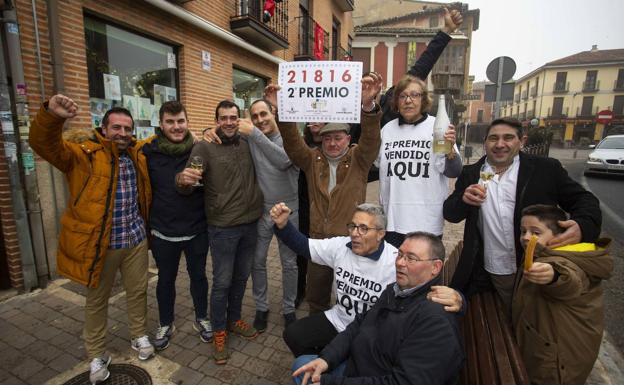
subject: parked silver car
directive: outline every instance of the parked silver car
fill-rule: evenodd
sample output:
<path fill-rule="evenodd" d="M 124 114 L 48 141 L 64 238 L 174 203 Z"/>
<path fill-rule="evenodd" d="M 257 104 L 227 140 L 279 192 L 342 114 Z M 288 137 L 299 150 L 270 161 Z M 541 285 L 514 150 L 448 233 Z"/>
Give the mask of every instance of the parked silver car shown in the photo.
<path fill-rule="evenodd" d="M 589 155 L 585 167 L 584 175 L 588 175 L 601 173 L 602 174 L 615 174 L 624 175 L 624 135 L 612 135 L 604 138 L 594 149 Z"/>

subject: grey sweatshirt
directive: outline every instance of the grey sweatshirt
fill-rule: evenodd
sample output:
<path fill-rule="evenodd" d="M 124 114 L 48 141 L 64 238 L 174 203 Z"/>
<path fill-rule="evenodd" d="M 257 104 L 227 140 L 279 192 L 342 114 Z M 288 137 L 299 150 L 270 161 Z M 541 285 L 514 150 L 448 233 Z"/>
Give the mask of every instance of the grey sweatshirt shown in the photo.
<path fill-rule="evenodd" d="M 299 168 L 292 164 L 284 149 L 281 134 L 277 132 L 265 136 L 258 128 L 254 127 L 252 133 L 247 138 L 252 156 L 259 185 L 264 197 L 264 207 L 265 213 L 277 203 L 283 202 L 290 208 L 294 210 L 298 209 L 298 184 Z"/>

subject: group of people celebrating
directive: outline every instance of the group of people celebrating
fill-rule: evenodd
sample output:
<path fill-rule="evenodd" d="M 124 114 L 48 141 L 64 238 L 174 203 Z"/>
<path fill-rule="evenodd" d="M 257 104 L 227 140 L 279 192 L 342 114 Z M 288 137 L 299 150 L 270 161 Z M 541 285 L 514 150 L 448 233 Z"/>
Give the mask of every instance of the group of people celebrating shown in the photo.
<path fill-rule="evenodd" d="M 484 144 L 486 155 L 476 163 L 465 167 L 455 145 L 449 154 L 431 153 L 434 117 L 428 114 L 432 99 L 424 80 L 463 19 L 458 11 L 446 11 L 445 26 L 398 84 L 381 95 L 382 77 L 374 71 L 362 78 L 362 109 L 360 125 L 310 123 L 303 138 L 294 123 L 280 122 L 276 105 L 278 85 L 268 85 L 264 97 L 249 106 L 250 119 L 242 119 L 239 105 L 223 99 L 215 108 L 215 129 L 208 130 L 200 141 L 192 135 L 185 106 L 176 100 L 164 103 L 159 110 L 160 126 L 153 137 L 137 142 L 132 136 L 135 121 L 128 110 L 116 106 L 108 110 L 97 130 L 73 129 L 63 132 L 64 122 L 77 115 L 78 105 L 68 96 L 55 95 L 41 107 L 30 128 L 30 145 L 43 158 L 66 174 L 70 198 L 61 221 L 57 263 L 59 273 L 87 287 L 84 334 L 93 385 L 108 379 L 111 359 L 105 348 L 108 301 L 117 271 L 121 271 L 127 302 L 131 345 L 142 361 L 167 348 L 175 333 L 176 280 L 181 256 L 185 257 L 195 315 L 192 325 L 202 342 L 212 343 L 212 356 L 218 365 L 229 359 L 228 340 L 232 333 L 251 340 L 267 329 L 269 316 L 267 254 L 273 235 L 278 237 L 281 269 L 284 340 L 296 359 L 293 368 L 296 383 L 345 384 L 454 384 L 465 361 L 458 323 L 472 294 L 495 289 L 505 307 L 533 384 L 583 384 L 595 360 L 603 329 L 600 281 L 609 277 L 613 261 L 607 254 L 608 240 L 599 240 L 601 217 L 598 200 L 570 178 L 557 160 L 524 155 L 520 150 L 526 136 L 519 121 L 496 119 L 488 129 Z M 444 221 L 465 222 L 464 248 L 450 287 L 443 286 L 441 276 L 446 254 L 441 240 Z M 148 248 L 158 267 L 157 297 L 160 325 L 151 338 L 147 331 L 147 288 Z M 242 319 L 242 302 L 250 275 L 256 311 L 252 324 Z M 539 241 L 534 264 L 523 270 L 523 247 L 532 235 Z M 364 203 L 368 180 L 380 179 L 379 204 Z M 305 290 L 310 315 L 297 320 L 298 291 Z M 213 265 L 210 295 L 206 266 L 209 249 Z M 444 139 L 455 143 L 455 127 L 449 126 Z M 448 196 L 449 178 L 458 178 L 453 192 Z"/>

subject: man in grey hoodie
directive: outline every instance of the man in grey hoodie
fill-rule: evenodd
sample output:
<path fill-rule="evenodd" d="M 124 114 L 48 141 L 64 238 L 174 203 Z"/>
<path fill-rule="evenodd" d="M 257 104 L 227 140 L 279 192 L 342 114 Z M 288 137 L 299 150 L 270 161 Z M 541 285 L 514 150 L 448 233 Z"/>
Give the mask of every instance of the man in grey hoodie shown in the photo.
<path fill-rule="evenodd" d="M 250 107 L 251 120 L 254 125 L 239 125 L 239 133 L 248 142 L 255 168 L 256 176 L 264 198 L 263 214 L 258 223 L 258 235 L 252 271 L 253 293 L 256 306 L 256 314 L 253 326 L 260 332 L 266 331 L 269 310 L 268 305 L 268 292 L 266 263 L 269 245 L 273 236 L 273 224 L 268 211 L 277 203 L 284 202 L 294 211 L 289 220 L 298 226 L 298 183 L 299 169 L 293 165 L 283 149 L 282 139 L 275 119 L 274 108 L 268 100 L 260 99 L 253 102 Z M 286 326 L 295 321 L 295 302 L 297 291 L 297 271 L 296 254 L 278 239 L 279 249 L 282 269 L 283 305 L 283 315 Z M 206 140 L 219 142 L 218 137 L 208 134 Z"/>

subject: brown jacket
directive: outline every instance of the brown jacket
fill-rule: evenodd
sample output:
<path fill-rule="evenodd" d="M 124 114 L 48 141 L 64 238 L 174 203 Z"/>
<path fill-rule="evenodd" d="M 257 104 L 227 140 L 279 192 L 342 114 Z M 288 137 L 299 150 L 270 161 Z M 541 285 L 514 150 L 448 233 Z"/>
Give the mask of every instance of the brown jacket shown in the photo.
<path fill-rule="evenodd" d="M 336 172 L 336 187 L 328 194 L 329 174 L 329 164 L 327 159 L 320 148 L 309 148 L 305 143 L 297 128 L 295 123 L 279 123 L 279 127 L 283 140 L 284 148 L 291 161 L 305 173 L 308 186 L 308 191 L 310 206 L 310 238 L 324 238 L 348 235 L 346 226 L 351 220 L 357 206 L 365 201 L 368 171 L 377 157 L 381 142 L 380 133 L 380 126 L 381 110 L 375 112 L 367 113 L 362 112 L 361 124 L 362 128 L 362 134 L 358 144 L 352 145 L 340 160 Z"/>
<path fill-rule="evenodd" d="M 537 285 L 523 279 L 521 270 L 518 276 L 512 307 L 512 319 L 518 344 L 531 381 L 535 385 L 583 385 L 590 373 L 599 351 L 604 327 L 604 316 L 603 293 L 601 281 L 609 278 L 613 269 L 613 258 L 606 253 L 610 240 L 600 239 L 595 243 L 599 250 L 582 252 L 554 250 L 541 248 L 535 261 L 552 264 L 559 277 L 554 283 L 547 285 Z"/>
<path fill-rule="evenodd" d="M 64 119 L 57 118 L 48 112 L 43 105 L 31 124 L 29 137 L 30 145 L 36 153 L 65 174 L 70 195 L 64 215 L 62 215 L 57 258 L 57 269 L 60 274 L 88 287 L 94 288 L 98 286 L 103 264 L 103 260 L 109 245 L 114 201 L 119 169 L 117 160 L 118 156 L 116 145 L 102 136 L 99 132 L 91 130 L 72 130 L 63 135 Z M 151 191 L 145 158 L 134 143 L 127 150 L 135 165 L 137 176 L 138 198 L 140 213 L 147 224 L 151 195 Z M 65 140 L 64 135 L 70 140 Z"/>
<path fill-rule="evenodd" d="M 194 156 L 200 156 L 204 161 L 202 180 L 204 191 L 206 219 L 208 224 L 213 226 L 224 227 L 246 224 L 256 221 L 262 215 L 263 203 L 263 196 L 256 179 L 255 170 L 248 143 L 244 139 L 240 139 L 237 144 L 219 144 L 200 141 L 194 145 L 189 160 Z M 188 193 L 193 188 L 178 188 L 179 192 Z M 190 167 L 190 160 L 186 167 Z"/>

